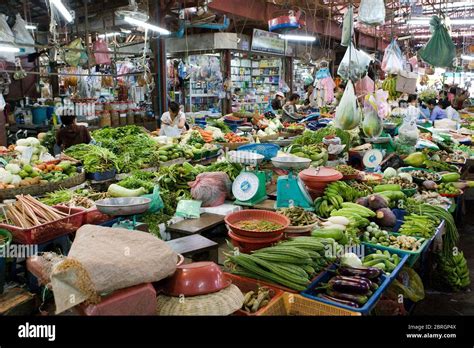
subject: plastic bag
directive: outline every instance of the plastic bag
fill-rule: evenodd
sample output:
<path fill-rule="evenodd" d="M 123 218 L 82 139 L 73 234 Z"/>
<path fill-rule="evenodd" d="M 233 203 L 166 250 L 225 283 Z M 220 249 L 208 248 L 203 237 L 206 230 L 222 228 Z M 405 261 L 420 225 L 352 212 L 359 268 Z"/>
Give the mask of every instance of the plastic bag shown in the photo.
<path fill-rule="evenodd" d="M 396 41 L 397 40 L 392 40 L 385 50 L 384 55 L 381 66 L 382 70 L 389 74 L 397 74 L 404 70 L 404 62 L 401 50 L 399 46 Z"/>
<path fill-rule="evenodd" d="M 368 76 L 366 75 L 365 77 L 356 82 L 355 87 L 356 92 L 357 96 L 361 97 L 362 96 L 363 97 L 368 94 L 373 92 L 375 88 L 375 84 L 373 80 Z"/>
<path fill-rule="evenodd" d="M 80 38 L 76 38 L 78 39 L 73 40 L 70 44 L 66 46 L 64 54 L 64 61 L 71 66 L 76 67 L 83 64 L 87 63 L 87 55 L 85 51 L 76 51 L 79 50 L 84 50 L 84 47 L 82 43 L 82 39 Z M 75 49 L 73 50 L 67 50 L 69 49 Z"/>
<path fill-rule="evenodd" d="M 365 135 L 370 138 L 375 138 L 380 136 L 383 130 L 383 124 L 381 119 L 378 114 L 378 109 L 374 95 L 367 95 L 364 102 L 364 118 L 362 124 L 362 129 Z"/>
<path fill-rule="evenodd" d="M 423 283 L 420 277 L 412 268 L 404 267 L 400 272 L 398 276 L 387 290 L 387 296 L 391 298 L 397 298 L 401 295 L 409 299 L 414 302 L 418 302 L 424 299 L 425 295 Z"/>
<path fill-rule="evenodd" d="M 35 45 L 35 42 L 29 31 L 26 28 L 26 22 L 22 18 L 20 14 L 16 14 L 16 21 L 13 27 L 13 33 L 15 37 L 15 42 L 21 46 L 21 44 Z M 21 52 L 21 54 L 17 53 L 17 55 L 23 55 L 30 54 L 35 52 L 35 47 L 24 47 L 24 52 Z"/>
<path fill-rule="evenodd" d="M 344 130 L 349 130 L 353 129 L 359 125 L 360 121 L 360 115 L 357 108 L 357 101 L 353 85 L 351 81 L 348 81 L 345 90 L 338 106 L 336 110 L 335 122 L 337 127 Z"/>
<path fill-rule="evenodd" d="M 402 124 L 399 129 L 399 133 L 398 137 L 399 143 L 408 146 L 414 146 L 417 144 L 419 137 L 419 131 L 417 125 L 417 121 L 419 110 L 415 108 L 408 108 L 407 113 L 404 119 Z"/>
<path fill-rule="evenodd" d="M 14 37 L 13 33 L 8 25 L 6 20 L 6 16 L 4 14 L 0 14 L 0 41 L 2 41 L 6 43 L 10 43 L 14 46 Z M 8 62 L 14 63 L 15 61 L 15 54 L 12 52 L 7 52 L 0 50 L 0 59 L 2 59 Z"/>
<path fill-rule="evenodd" d="M 348 47 L 340 64 L 337 72 L 343 79 L 347 80 L 349 79 L 355 81 L 359 79 L 367 73 L 368 67 L 371 61 L 373 60 L 371 56 L 367 55 L 367 54 L 356 49 L 352 43 Z"/>
<path fill-rule="evenodd" d="M 95 63 L 97 64 L 101 64 L 110 65 L 111 61 L 110 54 L 106 53 L 99 53 L 95 52 L 94 55 Z M 107 52 L 109 51 L 108 46 L 106 42 L 102 40 L 96 40 L 93 45 L 93 49 L 94 51 Z"/>
<path fill-rule="evenodd" d="M 189 184 L 191 188 L 191 194 L 194 200 L 202 201 L 202 207 L 211 207 L 218 206 L 224 203 L 226 198 L 229 196 L 232 184 L 227 174 L 222 172 L 210 172 L 206 173 L 202 173 L 197 176 L 195 181 Z"/>
<path fill-rule="evenodd" d="M 359 8 L 359 13 L 358 20 L 362 23 L 367 25 L 371 25 L 375 26 L 384 24 L 385 18 L 385 7 L 384 0 L 361 0 Z"/>
<path fill-rule="evenodd" d="M 350 45 L 354 31 L 353 14 L 353 7 L 351 4 L 348 8 L 347 12 L 344 14 L 343 25 L 341 40 L 341 45 L 346 47 Z"/>
<path fill-rule="evenodd" d="M 454 58 L 456 57 L 456 48 L 445 26 L 437 16 L 433 16 L 430 22 L 430 29 L 433 33 L 432 36 L 424 48 L 420 49 L 419 54 L 422 60 L 435 67 L 452 67 Z"/>
<path fill-rule="evenodd" d="M 188 218 L 199 218 L 200 216 L 200 210 L 202 202 L 201 201 L 191 200 L 180 200 L 178 203 L 175 215 L 179 217 Z"/>
<path fill-rule="evenodd" d="M 151 213 L 155 213 L 163 209 L 164 207 L 164 203 L 160 195 L 159 188 L 159 186 L 155 186 L 152 194 L 142 196 L 142 197 L 151 199 L 150 206 L 147 212 Z"/>

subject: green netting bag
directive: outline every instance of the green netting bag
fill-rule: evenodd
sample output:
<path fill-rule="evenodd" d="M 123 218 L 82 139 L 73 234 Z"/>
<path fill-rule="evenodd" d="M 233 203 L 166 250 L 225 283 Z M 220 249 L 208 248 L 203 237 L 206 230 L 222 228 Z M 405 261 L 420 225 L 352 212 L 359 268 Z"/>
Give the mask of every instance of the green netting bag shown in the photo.
<path fill-rule="evenodd" d="M 164 207 L 164 203 L 160 195 L 159 188 L 159 186 L 155 186 L 152 194 L 142 196 L 142 197 L 149 198 L 151 199 L 150 206 L 147 212 L 151 213 L 155 213 L 163 209 Z"/>
<path fill-rule="evenodd" d="M 449 34 L 445 25 L 444 25 L 439 17 L 433 16 L 430 21 L 430 29 L 433 34 L 431 38 L 426 45 L 426 46 L 419 51 L 419 55 L 422 60 L 435 67 L 452 67 L 454 58 L 456 57 L 456 48 Z"/>

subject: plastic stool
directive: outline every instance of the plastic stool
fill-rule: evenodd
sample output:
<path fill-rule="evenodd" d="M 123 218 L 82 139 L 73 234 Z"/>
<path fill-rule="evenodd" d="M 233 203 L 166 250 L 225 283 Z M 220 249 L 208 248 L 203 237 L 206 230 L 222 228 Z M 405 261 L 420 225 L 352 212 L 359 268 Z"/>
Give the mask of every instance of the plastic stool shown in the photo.
<path fill-rule="evenodd" d="M 151 283 L 146 283 L 127 288 L 118 290 L 109 295 L 102 297 L 102 301 L 96 305 L 86 305 L 82 304 L 76 307 L 76 309 L 80 315 L 91 316 L 101 316 L 122 315 L 126 316 L 135 315 L 156 315 L 156 291 Z"/>

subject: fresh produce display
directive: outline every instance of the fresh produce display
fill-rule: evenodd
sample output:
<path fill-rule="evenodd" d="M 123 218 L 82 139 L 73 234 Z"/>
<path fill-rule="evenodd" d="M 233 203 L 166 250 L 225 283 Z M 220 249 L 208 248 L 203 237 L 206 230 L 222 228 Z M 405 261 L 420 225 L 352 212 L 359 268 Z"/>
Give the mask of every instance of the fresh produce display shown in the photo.
<path fill-rule="evenodd" d="M 450 207 L 452 203 L 450 199 L 442 196 L 437 192 L 432 192 L 424 191 L 416 194 L 412 197 L 415 203 L 420 204 L 425 203 L 431 205 L 438 206 L 446 210 Z"/>
<path fill-rule="evenodd" d="M 439 161 L 425 160 L 423 163 L 426 168 L 432 170 L 439 171 L 443 171 L 456 172 L 458 169 L 456 165 L 450 164 L 446 162 Z"/>
<path fill-rule="evenodd" d="M 360 172 L 359 171 L 348 165 L 338 165 L 334 168 L 338 171 L 344 175 L 356 175 Z"/>
<path fill-rule="evenodd" d="M 186 162 L 182 164 L 176 164 L 166 167 L 161 167 L 157 173 L 157 182 L 160 186 L 160 188 L 165 189 L 171 191 L 177 191 L 181 189 L 190 190 L 188 183 L 194 181 L 196 177 L 199 173 L 194 166 Z"/>
<path fill-rule="evenodd" d="M 298 157 L 306 158 L 311 159 L 312 162 L 311 165 L 316 167 L 326 164 L 328 157 L 328 153 L 324 145 L 320 144 L 304 145 L 299 145 L 295 144 L 288 147 L 288 152 Z"/>
<path fill-rule="evenodd" d="M 425 153 L 421 152 L 415 152 L 410 154 L 403 160 L 406 165 L 418 168 L 424 166 L 425 161 L 427 161 L 428 157 Z"/>
<path fill-rule="evenodd" d="M 283 227 L 281 224 L 263 220 L 246 220 L 236 223 L 236 227 L 249 231 L 264 232 L 275 231 L 280 229 Z"/>
<path fill-rule="evenodd" d="M 448 195 L 453 196 L 462 194 L 462 190 L 461 190 L 458 188 L 452 183 L 442 183 L 436 187 L 438 192 L 439 193 L 443 195 Z"/>
<path fill-rule="evenodd" d="M 231 132 L 232 133 L 229 133 L 225 134 L 225 141 L 228 143 L 244 143 L 250 141 L 245 137 L 243 137 Z"/>
<path fill-rule="evenodd" d="M 397 79 L 396 75 L 390 75 L 383 80 L 382 87 L 383 90 L 388 92 L 389 94 L 389 100 L 395 100 L 400 97 L 401 93 L 396 90 L 396 85 Z"/>
<path fill-rule="evenodd" d="M 244 294 L 244 303 L 242 307 L 243 310 L 249 313 L 254 313 L 268 304 L 273 296 L 273 291 L 267 287 L 262 287 L 260 285 L 256 291 L 250 291 Z"/>
<path fill-rule="evenodd" d="M 335 209 L 341 208 L 343 202 L 351 202 L 365 194 L 365 192 L 361 192 L 342 181 L 337 181 L 329 184 L 326 188 L 322 197 L 318 197 L 314 202 L 315 208 L 315 212 L 320 216 L 324 218 L 329 217 L 330 213 Z"/>
<path fill-rule="evenodd" d="M 415 189 L 419 186 L 417 184 L 412 182 L 411 180 L 406 177 L 403 177 L 397 176 L 384 181 L 385 184 L 390 184 L 399 186 L 401 190 Z M 377 185 L 374 189 L 375 192 L 377 192 Z"/>
<path fill-rule="evenodd" d="M 16 197 L 16 202 L 7 206 L 5 214 L 6 223 L 15 226 L 23 228 L 28 228 L 38 226 L 50 222 L 56 221 L 69 215 L 42 203 L 29 195 L 20 195 Z"/>
<path fill-rule="evenodd" d="M 275 246 L 257 250 L 252 255 L 248 254 L 240 253 L 236 255 L 232 254 L 226 254 L 227 258 L 225 264 L 231 273 L 278 284 L 296 291 L 304 291 L 309 284 L 311 277 L 328 265 L 331 259 L 327 259 L 327 250 L 326 246 L 334 244 L 334 241 L 324 239 L 309 237 L 297 237 L 279 244 Z"/>
<path fill-rule="evenodd" d="M 362 260 L 362 265 L 366 267 L 372 267 L 380 269 L 388 274 L 392 273 L 401 261 L 400 256 L 394 253 L 393 254 L 386 250 L 385 251 L 377 250 L 375 252 L 366 256 Z"/>
<path fill-rule="evenodd" d="M 278 214 L 279 213 L 285 216 L 290 219 L 290 226 L 304 226 L 311 225 L 319 221 L 318 217 L 314 213 L 306 211 L 305 209 L 297 207 L 292 207 L 290 208 L 285 208 L 278 210 Z"/>
<path fill-rule="evenodd" d="M 157 151 L 153 153 L 151 163 L 159 165 L 159 162 L 167 162 L 175 159 L 182 158 L 191 159 L 195 156 L 192 148 L 185 148 L 177 144 L 171 144 L 159 147 L 158 147 Z"/>
<path fill-rule="evenodd" d="M 156 173 L 152 172 L 142 171 L 134 171 L 131 175 L 117 183 L 121 186 L 128 189 L 136 189 L 143 188 L 147 190 L 147 193 L 152 193 L 154 186 L 158 184 Z"/>
<path fill-rule="evenodd" d="M 405 235 L 418 237 L 429 238 L 433 236 L 439 224 L 439 220 L 437 219 L 434 220 L 426 216 L 414 214 L 413 213 L 405 216 L 403 224 L 400 228 L 399 233 Z"/>
<path fill-rule="evenodd" d="M 468 267 L 467 262 L 462 252 L 454 252 L 450 253 L 438 255 L 438 274 L 442 282 L 452 290 L 457 291 L 467 288 L 470 284 L 469 268 Z"/>
<path fill-rule="evenodd" d="M 69 156 L 82 162 L 85 171 L 89 173 L 94 173 L 98 172 L 100 173 L 110 171 L 118 168 L 118 159 L 116 155 L 112 152 L 106 148 L 94 145 L 90 145 L 80 144 L 81 145 L 76 145 L 69 148 L 64 153 Z"/>
<path fill-rule="evenodd" d="M 346 150 L 348 150 L 350 146 L 351 141 L 351 137 L 350 133 L 341 129 L 332 126 L 328 126 L 315 131 L 306 130 L 301 136 L 296 138 L 293 142 L 293 144 L 303 145 L 320 144 L 322 143 L 324 138 L 328 136 L 335 136 L 341 139 L 342 144 L 346 145 Z"/>
<path fill-rule="evenodd" d="M 50 206 L 59 205 L 64 205 L 70 207 L 80 207 L 88 209 L 93 207 L 95 205 L 94 201 L 102 199 L 107 198 L 107 193 L 98 192 L 88 189 L 79 189 L 74 191 L 68 190 L 58 190 L 53 192 L 47 193 L 44 197 L 40 199 L 40 202 Z"/>
<path fill-rule="evenodd" d="M 362 237 L 362 241 L 372 244 L 380 245 L 384 246 L 403 250 L 414 251 L 418 251 L 421 246 L 425 240 L 424 238 L 417 238 L 409 236 L 401 235 L 393 235 L 386 231 L 380 229 L 380 228 L 377 224 L 372 222 L 366 229 Z"/>
<path fill-rule="evenodd" d="M 415 170 L 410 173 L 412 177 L 417 179 L 421 181 L 438 181 L 441 179 L 439 174 L 426 171 L 422 170 Z"/>

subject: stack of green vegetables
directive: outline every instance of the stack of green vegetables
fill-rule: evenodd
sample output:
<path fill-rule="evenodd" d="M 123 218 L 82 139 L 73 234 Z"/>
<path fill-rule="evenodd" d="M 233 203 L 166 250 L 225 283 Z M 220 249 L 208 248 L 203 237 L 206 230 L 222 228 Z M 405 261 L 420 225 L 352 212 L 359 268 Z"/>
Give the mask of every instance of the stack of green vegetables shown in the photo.
<path fill-rule="evenodd" d="M 85 171 L 89 173 L 104 172 L 110 171 L 114 169 L 118 169 L 117 164 L 118 159 L 116 155 L 109 150 L 105 148 L 96 145 L 86 144 L 78 144 L 80 145 L 75 145 L 65 150 L 65 154 L 82 162 Z"/>
<path fill-rule="evenodd" d="M 296 138 L 293 142 L 293 144 L 304 145 L 318 144 L 322 143 L 324 138 L 328 136 L 335 136 L 340 138 L 342 143 L 346 145 L 346 150 L 348 150 L 350 146 L 351 141 L 351 137 L 349 133 L 341 129 L 330 126 L 328 126 L 315 131 L 306 130 L 301 136 Z"/>
<path fill-rule="evenodd" d="M 309 237 L 297 237 L 290 240 L 271 247 L 260 249 L 255 251 L 251 254 L 237 253 L 232 254 L 230 253 L 226 254 L 227 258 L 225 262 L 225 266 L 231 273 L 243 276 L 278 284 L 296 291 L 302 291 L 306 289 L 309 284 L 312 277 L 326 267 L 328 263 L 334 261 L 333 257 L 326 258 L 328 250 L 327 246 L 334 246 L 335 240 Z"/>
<path fill-rule="evenodd" d="M 418 215 L 413 213 L 404 217 L 404 221 L 399 231 L 399 233 L 404 235 L 418 237 L 429 238 L 433 236 L 439 223 L 438 219 L 431 218 L 425 215 Z"/>

